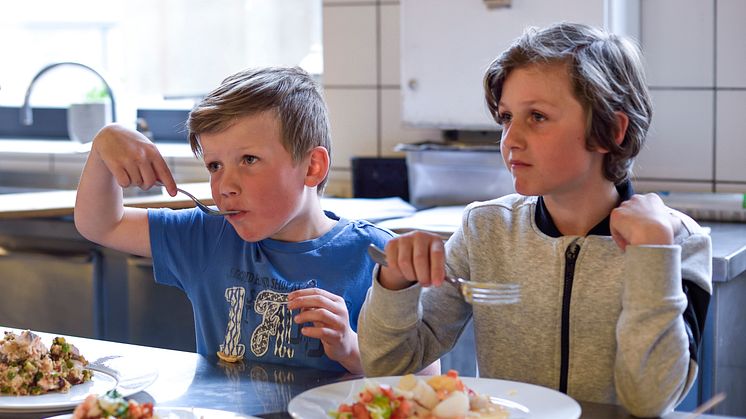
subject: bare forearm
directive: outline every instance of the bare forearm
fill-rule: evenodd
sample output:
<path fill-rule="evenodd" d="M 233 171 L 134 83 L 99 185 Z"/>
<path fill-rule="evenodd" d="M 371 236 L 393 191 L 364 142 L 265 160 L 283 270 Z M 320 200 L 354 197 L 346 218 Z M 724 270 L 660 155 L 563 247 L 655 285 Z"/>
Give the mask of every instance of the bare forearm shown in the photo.
<path fill-rule="evenodd" d="M 101 245 L 122 251 L 143 256 L 150 256 L 149 239 L 147 228 L 147 211 L 142 209 L 128 208 L 123 207 L 123 195 L 121 187 L 97 150 L 94 139 L 94 144 L 84 167 L 78 188 L 74 213 L 75 226 L 81 234 L 88 239 Z"/>

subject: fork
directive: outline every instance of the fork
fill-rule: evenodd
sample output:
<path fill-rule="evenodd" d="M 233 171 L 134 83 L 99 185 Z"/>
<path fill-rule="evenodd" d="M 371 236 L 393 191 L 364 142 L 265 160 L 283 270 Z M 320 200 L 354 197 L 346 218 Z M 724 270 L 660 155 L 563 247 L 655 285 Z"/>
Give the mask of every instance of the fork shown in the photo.
<path fill-rule="evenodd" d="M 520 301 L 520 285 L 512 283 L 508 284 L 491 283 L 466 280 L 461 278 L 453 278 L 446 275 L 445 279 L 448 283 L 456 287 L 466 302 L 473 304 L 498 305 L 507 304 L 514 304 Z M 370 244 L 368 248 L 368 254 L 375 262 L 383 266 L 388 266 L 386 258 L 385 252 L 373 244 Z"/>
<path fill-rule="evenodd" d="M 177 191 L 182 193 L 188 196 L 195 204 L 200 210 L 209 215 L 220 216 L 235 214 L 239 213 L 241 211 L 234 211 L 236 210 L 228 211 L 223 211 L 214 209 L 208 206 L 194 196 L 190 193 L 182 189 L 177 187 Z M 159 186 L 166 186 L 159 182 L 154 183 Z"/>

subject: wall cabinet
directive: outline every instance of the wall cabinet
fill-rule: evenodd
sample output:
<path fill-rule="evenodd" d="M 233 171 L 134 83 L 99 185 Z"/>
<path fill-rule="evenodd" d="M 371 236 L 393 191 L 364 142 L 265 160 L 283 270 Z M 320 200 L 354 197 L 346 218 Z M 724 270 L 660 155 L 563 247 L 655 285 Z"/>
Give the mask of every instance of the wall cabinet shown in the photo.
<path fill-rule="evenodd" d="M 513 1 L 510 8 L 488 8 L 484 1 L 455 2 L 451 0 L 408 0 L 401 3 L 401 52 L 402 120 L 410 125 L 452 129 L 493 130 L 497 129 L 485 105 L 482 84 L 483 75 L 490 62 L 521 34 L 526 26 L 544 26 L 557 21 L 573 21 L 604 27 L 604 1 L 592 0 L 568 0 L 559 2 L 550 0 L 529 0 Z"/>

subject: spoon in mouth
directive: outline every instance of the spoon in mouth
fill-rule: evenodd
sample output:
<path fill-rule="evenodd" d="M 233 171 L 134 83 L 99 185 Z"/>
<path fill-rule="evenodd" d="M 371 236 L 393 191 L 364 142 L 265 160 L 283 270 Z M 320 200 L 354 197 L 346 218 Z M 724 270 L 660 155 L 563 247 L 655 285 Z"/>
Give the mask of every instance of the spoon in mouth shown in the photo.
<path fill-rule="evenodd" d="M 202 211 L 206 214 L 210 215 L 219 216 L 223 216 L 227 215 L 238 214 L 240 211 L 233 210 L 229 211 L 223 211 L 212 208 L 208 206 L 194 196 L 190 193 L 182 189 L 177 187 L 177 191 L 187 195 L 190 199 L 194 201 L 195 205 Z M 165 186 L 160 182 L 156 182 L 156 185 L 161 186 Z"/>

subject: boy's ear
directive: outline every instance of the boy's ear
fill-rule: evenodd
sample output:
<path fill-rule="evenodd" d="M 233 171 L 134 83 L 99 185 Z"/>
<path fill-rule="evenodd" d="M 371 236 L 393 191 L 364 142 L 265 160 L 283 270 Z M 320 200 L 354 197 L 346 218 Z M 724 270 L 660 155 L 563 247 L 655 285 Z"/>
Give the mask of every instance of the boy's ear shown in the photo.
<path fill-rule="evenodd" d="M 616 130 L 614 134 L 614 141 L 617 145 L 621 144 L 625 137 L 627 129 L 629 125 L 629 118 L 627 114 L 620 111 L 615 111 L 616 126 Z"/>
<path fill-rule="evenodd" d="M 617 145 L 621 144 L 625 137 L 626 133 L 629 123 L 629 118 L 627 114 L 620 111 L 615 111 L 615 129 L 613 135 L 613 140 Z M 609 149 L 602 147 L 597 145 L 595 150 L 603 154 L 608 153 Z"/>
<path fill-rule="evenodd" d="M 309 187 L 316 187 L 325 179 L 328 173 L 330 164 L 330 159 L 328 151 L 325 147 L 317 146 L 310 151 L 309 158 L 305 180 L 305 185 Z"/>

